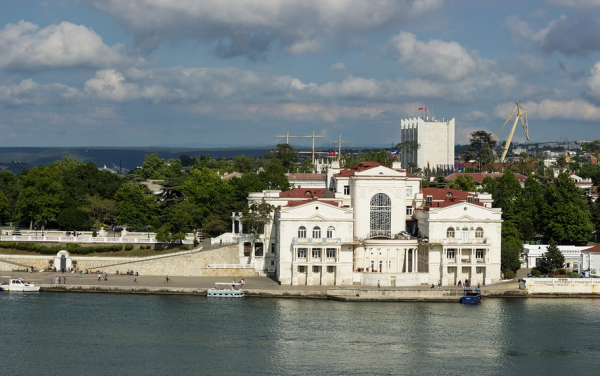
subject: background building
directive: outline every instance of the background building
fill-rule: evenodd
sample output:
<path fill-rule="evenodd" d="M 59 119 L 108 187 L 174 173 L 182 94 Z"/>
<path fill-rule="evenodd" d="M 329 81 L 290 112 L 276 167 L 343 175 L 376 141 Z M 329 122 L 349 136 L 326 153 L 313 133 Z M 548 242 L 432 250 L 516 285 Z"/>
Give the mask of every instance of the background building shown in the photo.
<path fill-rule="evenodd" d="M 447 121 L 445 119 L 437 120 L 433 118 L 411 118 L 401 120 L 401 143 L 406 146 L 401 151 L 401 162 L 406 167 L 413 163 L 420 168 L 444 168 L 441 166 L 454 166 L 455 126 L 455 118 Z"/>

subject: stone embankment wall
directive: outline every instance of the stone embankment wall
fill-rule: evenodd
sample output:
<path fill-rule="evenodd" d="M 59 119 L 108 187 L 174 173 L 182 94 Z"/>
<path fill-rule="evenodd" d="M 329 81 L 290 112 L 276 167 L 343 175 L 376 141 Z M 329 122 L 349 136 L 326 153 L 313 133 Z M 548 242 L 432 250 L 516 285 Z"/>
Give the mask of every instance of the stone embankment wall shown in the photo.
<path fill-rule="evenodd" d="M 351 300 L 362 301 L 376 300 L 379 301 L 385 300 L 396 301 L 445 301 L 458 302 L 463 293 L 462 289 L 384 289 L 386 288 L 376 289 L 367 287 L 363 288 L 354 288 L 350 289 L 344 288 L 327 288 L 327 296 L 332 299 L 353 301 Z"/>
<path fill-rule="evenodd" d="M 527 278 L 525 281 L 526 287 L 526 291 L 528 295 L 600 295 L 600 278 Z"/>
<path fill-rule="evenodd" d="M 209 250 L 199 250 L 185 251 L 172 254 L 144 257 L 95 257 L 71 255 L 71 259 L 77 262 L 77 270 L 87 270 L 93 272 L 100 270 L 109 274 L 114 274 L 118 271 L 124 273 L 130 269 L 142 275 L 202 276 L 229 276 L 234 275 L 243 277 L 258 276 L 257 272 L 251 268 L 209 268 L 209 265 L 220 264 L 239 265 L 239 250 L 237 245 L 231 245 Z M 55 255 L 34 256 L 18 255 L 0 255 L 0 270 L 7 271 L 22 269 L 29 266 L 33 266 L 37 269 L 48 269 L 50 259 L 54 260 Z"/>

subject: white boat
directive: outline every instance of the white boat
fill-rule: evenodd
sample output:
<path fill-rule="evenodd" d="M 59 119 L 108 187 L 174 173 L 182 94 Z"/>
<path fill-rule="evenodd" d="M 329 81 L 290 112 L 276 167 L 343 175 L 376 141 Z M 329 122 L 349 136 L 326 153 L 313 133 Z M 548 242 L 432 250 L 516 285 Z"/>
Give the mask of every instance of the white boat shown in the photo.
<path fill-rule="evenodd" d="M 31 282 L 26 282 L 21 278 L 16 279 L 10 279 L 8 283 L 5 282 L 0 285 L 0 289 L 4 291 L 9 291 L 30 292 L 36 292 L 40 290 L 40 286 L 36 286 Z"/>
<path fill-rule="evenodd" d="M 207 297 L 215 297 L 236 298 L 240 298 L 244 296 L 243 289 L 242 291 L 243 283 L 236 283 L 232 282 L 230 283 L 215 283 L 215 287 L 208 290 L 207 293 Z"/>

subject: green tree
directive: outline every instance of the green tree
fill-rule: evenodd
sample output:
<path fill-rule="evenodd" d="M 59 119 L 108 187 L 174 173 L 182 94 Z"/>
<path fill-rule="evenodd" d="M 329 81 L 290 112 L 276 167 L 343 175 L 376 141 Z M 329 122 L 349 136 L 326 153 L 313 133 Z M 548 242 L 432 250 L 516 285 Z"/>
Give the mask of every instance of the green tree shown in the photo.
<path fill-rule="evenodd" d="M 477 187 L 475 183 L 472 175 L 460 175 L 456 178 L 455 183 L 458 188 L 459 189 L 463 191 L 472 192 L 476 191 Z"/>
<path fill-rule="evenodd" d="M 113 217 L 116 206 L 115 201 L 110 199 L 106 199 L 99 196 L 87 196 L 87 204 L 83 210 L 87 212 L 91 220 L 94 227 L 102 227 L 106 226 L 109 222 L 112 217 Z"/>
<path fill-rule="evenodd" d="M 89 228 L 89 224 L 88 217 L 87 213 L 77 208 L 70 207 L 62 210 L 59 214 L 57 218 L 57 222 L 61 229 L 66 230 L 84 230 Z"/>
<path fill-rule="evenodd" d="M 156 216 L 158 209 L 158 204 L 154 196 L 145 192 L 144 188 L 137 184 L 127 183 L 122 185 L 115 195 L 115 217 L 117 224 L 124 225 L 140 229 L 152 224 L 156 221 Z"/>
<path fill-rule="evenodd" d="M 4 218 L 5 221 L 13 221 L 17 220 L 18 216 L 18 208 L 17 203 L 20 189 L 19 184 L 19 178 L 15 174 L 10 171 L 6 170 L 2 170 L 0 173 L 0 192 L 2 192 L 7 200 L 8 204 L 8 212 Z"/>
<path fill-rule="evenodd" d="M 501 269 L 506 275 L 508 271 L 515 273 L 520 268 L 521 264 L 520 260 L 520 256 L 523 250 L 523 246 L 521 242 L 518 238 L 512 237 L 506 237 L 502 239 L 501 246 Z"/>
<path fill-rule="evenodd" d="M 18 200 L 18 208 L 20 217 L 24 220 L 30 220 L 30 229 L 35 221 L 44 225 L 50 220 L 56 218 L 62 208 L 64 187 L 62 183 L 63 179 L 59 170 L 51 165 L 44 167 L 34 167 L 21 177 L 21 189 Z"/>
<path fill-rule="evenodd" d="M 495 158 L 494 155 L 494 150 L 497 143 L 492 134 L 491 134 L 482 130 L 471 133 L 470 143 L 468 149 L 463 153 L 462 157 L 464 161 L 468 161 L 473 160 L 478 161 L 482 170 L 489 170 Z"/>
<path fill-rule="evenodd" d="M 558 247 L 556 242 L 552 239 L 550 239 L 547 250 L 542 256 L 537 267 L 538 270 L 545 274 L 553 272 L 556 272 L 556 270 L 563 268 L 565 261 L 565 257 L 560 251 Z"/>
<path fill-rule="evenodd" d="M 548 239 L 552 238 L 560 244 L 570 244 L 585 245 L 590 239 L 592 234 L 593 228 L 588 204 L 580 190 L 575 183 L 570 177 L 568 173 L 564 172 L 555 179 L 554 184 L 547 187 L 544 194 L 545 203 L 542 221 L 544 230 L 544 236 Z"/>
<path fill-rule="evenodd" d="M 9 202 L 8 200 L 2 191 L 0 191 L 0 226 L 4 223 L 6 219 L 9 215 L 10 210 Z"/>
<path fill-rule="evenodd" d="M 255 170 L 254 159 L 251 157 L 246 157 L 246 156 L 242 154 L 243 155 L 235 156 L 233 159 L 233 164 L 236 171 L 243 173 L 247 173 L 251 172 Z"/>
<path fill-rule="evenodd" d="M 266 158 L 272 160 L 279 161 L 285 172 L 296 172 L 296 165 L 298 157 L 298 154 L 291 145 L 287 144 L 277 144 L 275 149 L 265 155 Z"/>

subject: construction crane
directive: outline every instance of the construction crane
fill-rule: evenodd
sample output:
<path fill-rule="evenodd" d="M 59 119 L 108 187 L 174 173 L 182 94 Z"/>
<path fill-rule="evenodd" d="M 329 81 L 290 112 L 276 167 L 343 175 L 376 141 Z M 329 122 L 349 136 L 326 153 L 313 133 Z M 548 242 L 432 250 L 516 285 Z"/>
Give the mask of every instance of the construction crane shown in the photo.
<path fill-rule="evenodd" d="M 507 153 L 515 131 L 518 120 L 520 119 L 524 129 L 527 140 L 532 141 L 528 133 L 528 128 L 527 113 L 525 109 L 516 102 L 516 106 L 507 119 L 499 131 L 493 139 L 496 140 L 501 132 L 508 122 L 512 117 L 516 113 L 515 119 L 511 130 L 509 134 L 500 159 L 500 163 L 503 163 Z"/>

